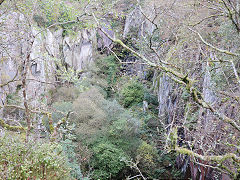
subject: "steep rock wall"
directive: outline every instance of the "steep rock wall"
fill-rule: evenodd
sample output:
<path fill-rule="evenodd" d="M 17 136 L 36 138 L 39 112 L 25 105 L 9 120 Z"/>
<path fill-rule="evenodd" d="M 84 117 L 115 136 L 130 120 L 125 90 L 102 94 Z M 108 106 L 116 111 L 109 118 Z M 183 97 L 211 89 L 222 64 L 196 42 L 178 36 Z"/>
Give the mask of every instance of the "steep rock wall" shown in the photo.
<path fill-rule="evenodd" d="M 30 29 L 27 29 L 24 18 L 20 15 L 16 13 L 12 13 L 6 17 L 11 19 L 10 21 L 2 20 L 5 28 L 1 32 L 1 39 L 5 40 L 0 48 L 2 60 L 0 66 L 0 84 L 3 84 L 13 79 L 13 81 L 7 85 L 0 88 L 1 105 L 6 104 L 10 96 L 18 96 L 22 97 L 21 80 L 21 68 L 23 68 L 21 64 L 25 58 L 29 40 L 28 35 L 31 31 L 34 37 L 34 40 L 30 50 L 30 62 L 27 73 L 27 85 L 26 89 L 27 93 L 27 98 L 32 107 L 33 108 L 37 108 L 42 100 L 44 99 L 44 95 L 49 89 L 53 88 L 56 80 L 55 77 L 56 68 L 55 59 L 59 59 L 70 67 L 74 68 L 76 70 L 80 71 L 88 67 L 93 61 L 93 49 L 96 44 L 95 30 L 85 30 L 87 29 L 80 30 L 73 35 L 63 35 L 63 31 L 61 28 L 55 29 L 42 29 L 36 26 Z M 14 24 L 19 24 L 19 26 L 15 28 Z M 19 34 L 23 31 L 23 35 Z M 17 103 L 22 105 L 22 102 Z M 18 73 L 16 77 L 14 76 Z M 13 42 L 15 43 L 8 43 Z"/>

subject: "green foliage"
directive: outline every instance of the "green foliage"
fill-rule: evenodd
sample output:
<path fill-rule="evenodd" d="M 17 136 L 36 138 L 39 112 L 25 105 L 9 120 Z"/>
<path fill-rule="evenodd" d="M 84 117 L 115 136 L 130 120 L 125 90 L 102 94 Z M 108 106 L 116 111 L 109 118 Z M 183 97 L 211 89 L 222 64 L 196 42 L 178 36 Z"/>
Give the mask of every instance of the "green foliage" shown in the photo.
<path fill-rule="evenodd" d="M 94 146 L 93 151 L 93 158 L 91 162 L 92 165 L 94 169 L 93 175 L 93 179 L 108 179 L 116 177 L 121 170 L 125 167 L 125 163 L 122 160 L 122 159 L 127 157 L 127 156 L 121 149 L 109 142 L 103 142 Z"/>
<path fill-rule="evenodd" d="M 155 95 L 149 92 L 145 92 L 144 95 L 144 100 L 148 102 L 150 104 L 157 106 L 158 104 L 158 97 Z"/>
<path fill-rule="evenodd" d="M 72 140 L 68 139 L 62 141 L 61 142 L 63 149 L 63 150 L 67 156 L 68 160 L 68 165 L 71 169 L 71 177 L 75 179 L 82 180 L 83 178 L 79 164 L 77 161 L 76 154 L 75 152 L 76 146 L 73 142 Z"/>
<path fill-rule="evenodd" d="M 150 114 L 153 113 L 156 115 L 158 115 L 158 108 L 159 102 L 158 104 L 158 99 L 157 95 L 154 94 L 149 91 L 145 90 L 144 95 L 144 101 L 148 102 L 148 109 L 150 110 L 149 112 Z"/>
<path fill-rule="evenodd" d="M 132 114 L 127 110 L 122 107 L 116 100 L 112 101 L 107 100 L 103 102 L 103 109 L 105 112 L 107 116 L 108 121 L 111 125 L 109 128 L 109 132 L 112 136 L 117 137 L 127 137 L 131 136 L 131 137 L 138 133 L 138 131 L 140 127 L 140 123 L 138 119 L 134 118 Z"/>
<path fill-rule="evenodd" d="M 112 124 L 110 128 L 111 135 L 117 137 L 127 137 L 132 136 L 137 133 L 140 126 L 140 124 L 138 120 L 133 117 L 130 113 L 125 110 L 123 113 L 119 114 L 120 115 L 116 117 L 117 119 Z"/>
<path fill-rule="evenodd" d="M 80 12 L 72 6 L 66 3 L 65 1 L 61 0 L 45 0 L 39 2 L 39 8 L 40 12 L 34 16 L 34 20 L 38 23 L 39 26 L 42 26 L 47 27 L 55 23 L 60 23 L 66 22 L 75 21 L 77 16 L 81 13 Z M 65 32 L 70 31 L 72 30 L 73 26 L 76 26 L 76 23 L 66 23 L 68 24 L 63 24 L 61 25 Z M 80 22 L 78 22 L 78 25 L 80 25 Z"/>
<path fill-rule="evenodd" d="M 122 89 L 121 88 L 120 95 L 120 101 L 123 105 L 125 107 L 130 107 L 137 104 L 142 103 L 144 98 L 144 89 L 143 85 L 139 82 L 135 80 L 130 80 L 127 84 L 126 83 Z"/>
<path fill-rule="evenodd" d="M 72 103 L 70 102 L 57 102 L 52 105 L 53 109 L 52 118 L 53 118 L 53 122 L 57 122 L 66 116 L 68 112 L 72 111 Z"/>
<path fill-rule="evenodd" d="M 104 99 L 103 95 L 96 88 L 92 88 L 80 94 L 78 98 L 73 102 L 73 108 L 74 112 L 72 116 L 70 118 L 71 121 L 76 124 L 76 133 L 79 138 L 84 139 L 91 138 L 89 137 L 94 138 L 94 135 L 104 127 L 106 120 L 106 116 L 104 111 L 102 110 L 101 105 Z"/>
<path fill-rule="evenodd" d="M 136 112 L 135 116 L 139 118 L 141 121 L 142 122 L 141 131 L 142 140 L 146 140 L 145 141 L 149 140 L 158 139 L 158 140 L 162 137 L 158 134 L 163 131 L 165 131 L 160 127 L 162 127 L 161 123 L 158 119 L 158 116 L 152 113 L 151 112 L 147 113 L 136 111 L 135 114 Z"/>
<path fill-rule="evenodd" d="M 116 120 L 113 121 L 111 125 L 108 129 L 108 133 L 105 135 L 107 136 L 109 141 L 110 141 L 119 148 L 123 150 L 130 156 L 134 157 L 136 155 L 136 151 L 139 145 L 141 140 L 140 141 L 139 134 L 140 124 L 139 120 L 133 117 L 129 112 L 125 110 L 125 111 L 117 116 L 116 115 Z"/>
<path fill-rule="evenodd" d="M 116 121 L 121 114 L 124 113 L 125 109 L 115 100 L 111 101 L 105 101 L 103 102 L 103 106 L 102 106 L 104 110 L 107 114 L 108 121 L 111 123 L 114 121 Z"/>
<path fill-rule="evenodd" d="M 175 153 L 169 152 L 171 153 L 168 153 L 158 157 L 157 162 L 158 162 L 158 166 L 154 171 L 154 176 L 157 178 L 161 177 L 160 179 L 183 179 L 181 171 L 174 167 L 175 161 L 176 163 L 177 154 Z M 161 151 L 160 153 L 162 153 Z"/>
<path fill-rule="evenodd" d="M 104 77 L 107 81 L 109 87 L 108 88 L 108 93 L 111 93 L 109 92 L 111 88 L 110 87 L 116 84 L 118 78 L 117 76 L 119 72 L 119 64 L 114 56 L 107 56 L 107 57 L 99 59 L 96 64 L 99 69 L 100 72 L 98 73 L 102 73 L 104 75 L 103 79 Z"/>
<path fill-rule="evenodd" d="M 4 178 L 13 179 L 61 179 L 70 179 L 70 169 L 67 164 L 66 158 L 63 153 L 61 145 L 54 143 L 38 143 L 30 141 L 26 144 L 21 138 L 21 137 L 16 134 L 7 134 L 0 137 L 0 177 Z"/>
<path fill-rule="evenodd" d="M 190 99 L 189 98 L 191 97 L 191 94 L 184 88 L 182 93 L 181 98 L 186 101 Z"/>
<path fill-rule="evenodd" d="M 157 152 L 155 148 L 151 145 L 144 141 L 143 141 L 141 145 L 139 147 L 137 151 L 138 151 L 138 155 L 141 161 L 143 166 L 150 168 L 154 167 L 155 166 L 155 162 L 154 162 L 157 156 Z"/>
<path fill-rule="evenodd" d="M 21 97 L 18 95 L 19 89 L 17 88 L 16 92 L 8 94 L 7 93 L 6 100 L 7 104 L 9 104 L 20 105 L 22 100 L 21 101 Z"/>
<path fill-rule="evenodd" d="M 218 32 L 221 37 L 222 44 L 225 46 L 226 49 L 228 47 L 229 49 L 229 45 L 231 48 L 233 44 L 238 47 L 239 45 L 239 39 L 238 32 L 237 32 L 235 27 L 229 19 L 229 21 L 225 21 L 221 24 L 219 29 Z"/>
<path fill-rule="evenodd" d="M 154 177 L 154 171 L 152 170 L 156 169 L 157 165 L 157 162 L 158 156 L 156 148 L 152 145 L 148 144 L 146 141 L 142 141 L 142 142 L 138 149 L 137 150 L 137 156 L 136 158 L 138 163 L 138 167 L 140 168 L 142 173 L 146 174 L 147 177 L 152 178 Z"/>
<path fill-rule="evenodd" d="M 71 169 L 70 173 L 72 178 L 77 179 L 83 179 L 83 175 L 82 175 L 79 162 L 77 161 L 76 148 L 76 137 L 74 133 L 75 129 L 75 125 L 69 122 L 69 117 L 66 116 L 70 114 L 68 113 L 73 111 L 73 103 L 69 102 L 64 102 L 60 101 L 62 102 L 57 102 L 53 103 L 52 108 L 53 106 L 53 111 L 52 116 L 53 122 L 57 123 L 58 122 L 64 118 L 66 121 L 60 126 L 59 131 L 61 134 L 60 143 L 62 146 L 63 150 L 67 157 L 67 163 L 68 165 Z"/>
<path fill-rule="evenodd" d="M 86 145 L 89 145 L 89 150 L 93 152 L 93 157 L 89 160 L 91 161 L 90 165 L 92 165 L 94 169 L 93 178 L 96 179 L 106 179 L 111 176 L 112 178 L 121 170 L 125 168 L 124 163 L 120 161 L 120 157 L 132 156 L 134 157 L 137 149 L 140 144 L 138 134 L 140 125 L 138 120 L 135 118 L 116 101 L 111 101 L 104 99 L 104 97 L 97 88 L 92 88 L 80 94 L 78 98 L 73 102 L 73 111 L 75 115 L 70 116 L 70 121 L 73 121 L 76 125 L 75 133 L 77 137 L 77 140 Z M 104 165 L 105 162 L 108 166 Z"/>
<path fill-rule="evenodd" d="M 80 80 L 79 77 L 79 73 L 81 73 L 81 71 L 78 71 L 73 68 L 68 67 L 68 68 L 59 60 L 61 59 L 55 59 L 54 57 L 53 61 L 54 60 L 58 68 L 57 68 L 56 72 L 58 76 L 58 77 L 61 81 L 63 83 L 74 85 L 80 91 L 84 91 L 86 87 L 83 86 L 82 83 L 83 80 Z"/>

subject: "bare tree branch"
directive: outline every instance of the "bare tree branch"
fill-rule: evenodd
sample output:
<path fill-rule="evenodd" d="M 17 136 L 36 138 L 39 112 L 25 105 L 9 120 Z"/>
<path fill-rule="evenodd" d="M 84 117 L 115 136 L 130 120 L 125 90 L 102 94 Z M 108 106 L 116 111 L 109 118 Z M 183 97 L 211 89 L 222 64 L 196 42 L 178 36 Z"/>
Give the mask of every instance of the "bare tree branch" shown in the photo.
<path fill-rule="evenodd" d="M 225 14 L 221 13 L 223 14 L 219 14 L 211 15 L 202 19 L 199 21 L 193 24 L 190 24 L 188 25 L 193 27 L 198 25 L 202 23 L 202 22 L 211 18 L 220 17 L 218 16 L 222 16 Z"/>
<path fill-rule="evenodd" d="M 189 30 L 197 34 L 202 42 L 209 47 L 210 47 L 215 50 L 221 53 L 222 53 L 233 56 L 238 57 L 240 57 L 240 54 L 234 53 L 227 50 L 224 50 L 216 47 L 209 43 L 204 40 L 200 33 L 190 28 L 189 29 Z"/>

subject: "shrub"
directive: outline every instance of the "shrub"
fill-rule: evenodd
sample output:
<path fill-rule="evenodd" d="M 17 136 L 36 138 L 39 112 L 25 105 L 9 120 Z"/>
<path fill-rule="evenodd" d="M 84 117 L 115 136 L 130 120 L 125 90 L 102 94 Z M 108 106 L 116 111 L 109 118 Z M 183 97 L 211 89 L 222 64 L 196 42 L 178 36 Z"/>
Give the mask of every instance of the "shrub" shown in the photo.
<path fill-rule="evenodd" d="M 123 150 L 124 152 L 133 157 L 136 155 L 136 151 L 138 147 L 140 142 L 139 133 L 140 125 L 139 120 L 134 118 L 129 112 L 125 110 L 123 113 L 116 117 L 118 119 L 114 121 L 113 121 L 112 125 L 107 129 L 109 129 L 108 134 L 109 138 L 108 136 L 109 141 L 110 141 L 119 148 Z"/>
<path fill-rule="evenodd" d="M 85 139 L 89 137 L 93 137 L 93 135 L 97 133 L 103 126 L 106 121 L 106 116 L 105 112 L 101 109 L 101 104 L 104 99 L 103 96 L 97 89 L 90 89 L 80 94 L 78 98 L 73 102 L 73 107 L 74 113 L 71 117 L 71 119 L 76 125 L 76 133 L 78 137 L 81 137 L 81 139 Z"/>
<path fill-rule="evenodd" d="M 94 169 L 93 175 L 93 179 L 108 179 L 116 177 L 121 170 L 125 167 L 125 163 L 121 160 L 124 158 L 126 158 L 126 154 L 120 149 L 111 143 L 106 141 L 95 145 L 93 148 L 93 156 L 92 163 L 91 163 Z"/>
<path fill-rule="evenodd" d="M 146 91 L 144 94 L 144 100 L 148 102 L 150 104 L 155 105 L 153 106 L 158 106 L 158 99 L 157 95 L 155 95 L 151 93 Z"/>
<path fill-rule="evenodd" d="M 107 115 L 107 117 L 110 123 L 113 123 L 111 122 L 116 121 L 121 114 L 124 113 L 125 109 L 115 100 L 111 101 L 104 101 L 103 104 L 103 108 Z"/>
<path fill-rule="evenodd" d="M 149 177 L 153 178 L 154 173 L 153 169 L 156 169 L 157 164 L 157 160 L 158 156 L 157 152 L 154 146 L 151 145 L 144 141 L 143 141 L 141 145 L 139 147 L 137 151 L 137 159 L 139 162 L 139 167 L 142 171 L 145 174 Z"/>
<path fill-rule="evenodd" d="M 154 160 L 157 156 L 157 152 L 152 145 L 148 144 L 147 142 L 143 141 L 141 145 L 139 147 L 137 151 L 142 163 L 145 167 L 149 167 L 149 168 L 153 166 L 154 166 L 155 162 L 154 161 L 156 160 Z"/>
<path fill-rule="evenodd" d="M 67 164 L 67 160 L 62 151 L 61 145 L 54 143 L 38 143 L 34 142 L 24 143 L 20 136 L 16 134 L 7 134 L 0 137 L 0 176 L 4 179 L 65 179 L 70 179 L 70 169 Z"/>
<path fill-rule="evenodd" d="M 131 115 L 130 113 L 125 110 L 125 112 L 124 112 L 117 117 L 118 119 L 112 123 L 112 126 L 110 128 L 111 134 L 115 136 L 116 137 L 130 137 L 136 135 L 138 132 L 138 128 L 139 130 L 140 125 L 139 121 L 132 116 Z"/>
<path fill-rule="evenodd" d="M 122 103 L 124 107 L 130 107 L 137 104 L 142 103 L 144 98 L 144 89 L 143 85 L 139 82 L 135 80 L 131 80 L 121 89 L 120 94 L 120 102 Z"/>
<path fill-rule="evenodd" d="M 75 125 L 70 123 L 67 118 L 67 120 L 64 124 L 60 126 L 59 130 L 58 130 L 61 135 L 59 140 L 63 150 L 66 155 L 68 161 L 68 165 L 71 169 L 70 173 L 72 178 L 76 179 L 83 179 L 83 176 L 81 172 L 80 165 L 80 164 L 77 157 L 76 150 L 77 145 L 75 141 L 76 139 L 76 137 L 74 133 L 75 127 Z M 69 111 L 73 111 L 72 104 L 71 102 L 57 102 L 53 104 L 54 111 L 52 115 L 53 120 L 54 122 L 58 122 L 63 118 L 65 118 Z"/>

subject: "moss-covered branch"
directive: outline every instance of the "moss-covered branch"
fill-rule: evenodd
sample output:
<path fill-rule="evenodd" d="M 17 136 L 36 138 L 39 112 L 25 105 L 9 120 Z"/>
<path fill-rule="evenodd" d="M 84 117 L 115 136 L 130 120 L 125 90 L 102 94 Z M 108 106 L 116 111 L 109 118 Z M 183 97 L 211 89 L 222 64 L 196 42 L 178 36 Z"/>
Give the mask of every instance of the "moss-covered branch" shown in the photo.
<path fill-rule="evenodd" d="M 224 155 L 220 156 L 221 155 L 217 156 L 209 156 L 201 155 L 190 150 L 185 148 L 175 146 L 175 151 L 179 152 L 179 153 L 187 155 L 198 158 L 204 161 L 212 161 L 216 162 L 221 163 L 227 160 L 227 159 L 231 159 L 236 162 L 239 163 L 240 163 L 240 156 L 239 158 L 236 154 L 232 153 L 228 153 Z"/>
<path fill-rule="evenodd" d="M 154 62 L 153 62 L 148 59 L 143 55 L 139 53 L 125 44 L 119 39 L 112 37 L 106 32 L 101 28 L 100 24 L 94 14 L 93 15 L 100 29 L 109 39 L 115 43 L 119 44 L 120 45 L 124 48 L 131 52 L 134 55 L 139 58 L 143 61 L 148 65 L 153 67 L 158 68 L 162 70 L 175 76 L 176 77 L 181 79 L 184 83 L 188 84 L 193 84 L 194 82 L 194 80 L 189 78 L 189 77 L 185 75 L 178 72 L 171 68 L 169 68 L 165 66 L 167 63 L 163 62 L 159 58 L 160 63 L 166 64 L 164 66 L 162 64 L 158 64 Z"/>
<path fill-rule="evenodd" d="M 208 16 L 193 24 L 190 24 L 188 25 L 193 27 L 196 26 L 200 24 L 206 20 L 211 19 L 209 18 L 214 18 L 222 16 L 224 16 L 224 14 L 223 13 L 219 14 L 215 14 Z"/>
<path fill-rule="evenodd" d="M 223 165 L 223 162 L 227 160 L 233 160 L 235 163 L 240 164 L 240 157 L 233 153 L 228 153 L 224 155 L 220 156 L 215 156 L 201 155 L 197 153 L 196 153 L 191 150 L 184 148 L 176 146 L 174 150 L 175 151 L 181 154 L 184 154 L 201 160 L 209 162 L 214 162 L 218 163 L 219 168 L 220 168 L 226 171 L 230 175 L 234 178 L 238 175 L 234 172 L 230 170 L 230 169 Z"/>
<path fill-rule="evenodd" d="M 106 32 L 101 27 L 96 17 L 93 12 L 93 16 L 98 26 L 103 33 L 111 40 L 116 43 L 117 43 L 132 53 L 136 56 L 141 59 L 150 66 L 154 67 L 163 71 L 167 73 L 171 79 L 172 78 L 176 83 L 182 84 L 186 86 L 186 88 L 192 96 L 194 101 L 204 108 L 209 110 L 213 112 L 214 115 L 225 122 L 230 124 L 231 125 L 240 132 L 240 126 L 232 119 L 224 115 L 219 112 L 206 102 L 205 102 L 203 97 L 201 93 L 193 86 L 196 81 L 195 80 L 190 78 L 186 75 L 182 74 L 171 68 L 166 66 L 166 64 L 162 65 L 151 61 L 141 54 L 137 52 L 125 44 L 119 39 L 117 39 L 114 37 L 112 37 Z M 227 54 L 235 56 L 240 56 L 239 54 L 232 53 L 228 51 L 219 49 L 206 42 L 201 36 L 199 33 L 198 33 L 202 39 L 205 44 L 213 48 L 214 49 L 224 53 Z M 161 60 L 159 60 L 160 62 L 161 64 Z"/>
<path fill-rule="evenodd" d="M 208 109 L 217 117 L 221 120 L 229 124 L 233 127 L 240 132 L 240 127 L 237 122 L 233 119 L 232 119 L 221 113 L 214 108 L 209 104 L 203 100 L 203 96 L 202 95 L 196 88 L 192 87 L 191 86 L 190 92 L 195 102 L 196 102 L 201 106 L 206 109 Z"/>
<path fill-rule="evenodd" d="M 45 115 L 48 118 L 50 126 L 50 130 L 53 130 L 51 131 L 52 133 L 54 129 L 52 125 L 52 114 L 50 112 L 44 111 L 38 111 L 30 109 L 28 109 L 30 113 L 41 114 Z M 14 128 L 15 130 L 16 128 L 16 132 L 19 126 L 10 126 L 6 124 L 3 120 L 1 120 L 0 125 L 1 126 L 9 130 L 15 131 Z M 18 109 L 23 110 L 25 111 L 25 107 L 20 106 L 16 105 L 3 105 L 5 106 L 0 106 L 0 110 L 2 108 L 14 108 Z M 24 131 L 28 129 L 26 128 L 24 128 Z"/>
<path fill-rule="evenodd" d="M 19 126 L 12 126 L 6 123 L 5 122 L 4 120 L 0 118 L 0 126 L 8 130 L 13 131 L 17 131 L 26 132 L 27 129 L 23 127 Z"/>
<path fill-rule="evenodd" d="M 16 105 L 11 105 L 7 104 L 3 106 L 0 106 L 0 110 L 2 108 L 14 108 L 18 109 L 25 110 L 25 107 L 20 106 Z M 32 113 L 41 114 L 43 114 L 48 115 L 49 113 L 50 112 L 43 111 L 39 111 L 31 109 L 28 110 Z"/>

